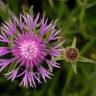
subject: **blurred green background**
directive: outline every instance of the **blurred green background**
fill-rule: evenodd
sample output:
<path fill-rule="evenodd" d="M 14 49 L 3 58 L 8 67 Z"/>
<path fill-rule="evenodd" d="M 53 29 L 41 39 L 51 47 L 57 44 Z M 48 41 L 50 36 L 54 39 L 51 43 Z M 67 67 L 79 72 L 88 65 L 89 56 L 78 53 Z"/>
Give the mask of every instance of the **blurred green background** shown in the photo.
<path fill-rule="evenodd" d="M 19 16 L 19 14 L 24 12 L 27 11 L 33 4 L 33 10 L 34 14 L 38 13 L 39 11 L 42 15 L 45 14 L 49 19 L 49 21 L 52 20 L 58 19 L 58 27 L 62 29 L 61 34 L 65 40 L 64 48 L 65 47 L 71 45 L 74 35 L 77 39 L 77 48 L 81 49 L 80 50 L 81 55 L 82 55 L 93 60 L 96 60 L 96 0 L 0 0 L 0 24 L 7 19 L 15 14 L 15 15 Z M 18 82 L 15 80 L 14 82 L 8 81 L 4 78 L 0 72 L 0 96 L 96 96 L 96 66 L 95 64 L 85 63 L 78 63 L 77 66 L 78 74 L 76 75 L 74 74 L 71 66 L 70 63 L 66 63 L 65 61 L 57 61 L 61 63 L 61 68 L 59 69 L 54 70 L 54 75 L 51 80 L 47 80 L 47 83 L 44 83 L 38 86 L 37 87 L 37 88 L 27 88 L 20 87 L 18 86 Z"/>

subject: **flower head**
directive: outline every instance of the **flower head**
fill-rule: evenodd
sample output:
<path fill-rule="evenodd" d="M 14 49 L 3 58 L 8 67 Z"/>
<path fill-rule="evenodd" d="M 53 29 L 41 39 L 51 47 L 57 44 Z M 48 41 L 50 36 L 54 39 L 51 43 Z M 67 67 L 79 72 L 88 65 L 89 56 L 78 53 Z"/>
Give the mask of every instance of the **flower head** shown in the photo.
<path fill-rule="evenodd" d="M 64 56 L 62 56 L 64 59 L 65 60 L 70 63 L 71 63 L 74 73 L 77 74 L 77 63 L 80 62 L 87 62 L 91 63 L 96 64 L 96 62 L 93 60 L 91 60 L 82 56 L 81 55 L 79 50 L 76 46 L 76 38 L 74 37 L 73 41 L 71 46 L 66 47 L 62 52 L 64 53 L 62 55 Z"/>
<path fill-rule="evenodd" d="M 79 56 L 79 50 L 75 48 L 69 47 L 67 47 L 64 52 L 64 54 L 66 61 L 68 61 L 72 62 L 77 60 Z"/>
<path fill-rule="evenodd" d="M 64 42 L 63 40 L 60 44 L 52 43 L 53 40 L 56 40 L 55 41 L 61 37 L 57 36 L 60 32 L 61 31 L 56 29 L 56 25 L 53 21 L 49 24 L 47 23 L 48 19 L 47 20 L 43 17 L 40 21 L 39 18 L 39 13 L 35 18 L 26 13 L 26 16 L 22 15 L 20 15 L 20 20 L 16 17 L 12 18 L 14 19 L 14 21 L 9 19 L 10 20 L 6 22 L 2 25 L 0 38 L 0 42 L 7 43 L 6 46 L 1 46 L 0 49 L 0 55 L 2 59 L 0 59 L 0 71 L 1 71 L 7 67 L 9 67 L 11 66 L 10 72 L 6 73 L 5 76 L 7 78 L 13 80 L 19 77 L 23 78 L 20 84 L 26 87 L 30 86 L 32 87 L 36 87 L 36 82 L 40 83 L 42 82 L 42 78 L 45 82 L 46 80 L 46 78 L 52 78 L 49 76 L 53 75 L 51 73 L 54 67 L 59 67 L 59 65 L 55 60 L 54 58 L 60 55 L 61 51 L 61 49 L 59 48 L 63 43 Z M 7 54 L 11 55 L 10 56 L 10 58 L 5 58 L 2 56 Z M 14 66 L 13 68 L 12 66 Z M 17 63 L 14 63 L 15 62 Z"/>

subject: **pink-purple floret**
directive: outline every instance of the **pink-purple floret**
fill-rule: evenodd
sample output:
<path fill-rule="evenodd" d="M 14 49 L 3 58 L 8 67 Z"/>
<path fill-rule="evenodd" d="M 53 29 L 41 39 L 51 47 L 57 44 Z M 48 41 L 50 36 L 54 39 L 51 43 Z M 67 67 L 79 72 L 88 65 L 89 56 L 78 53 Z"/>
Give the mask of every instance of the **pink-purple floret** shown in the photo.
<path fill-rule="evenodd" d="M 55 61 L 55 57 L 59 56 L 61 52 L 61 50 L 63 49 L 59 48 L 64 42 L 64 41 L 58 44 L 50 44 L 50 41 L 59 39 L 60 37 L 61 36 L 57 36 L 60 32 L 61 31 L 56 29 L 56 25 L 52 20 L 52 22 L 48 24 L 48 19 L 46 19 L 43 17 L 40 21 L 40 14 L 36 14 L 38 15 L 34 18 L 28 14 L 25 15 L 27 16 L 21 15 L 20 16 L 20 20 L 16 17 L 14 16 L 13 20 L 10 20 L 4 23 L 1 28 L 0 42 L 2 42 L 7 43 L 6 46 L 0 46 L 0 71 L 1 71 L 7 67 L 10 67 L 13 62 L 16 62 L 16 66 L 9 72 L 3 75 L 8 79 L 10 79 L 13 81 L 17 78 L 21 78 L 21 83 L 19 84 L 25 86 L 23 87 L 28 87 L 28 86 L 32 87 L 36 87 L 36 83 L 42 83 L 42 80 L 46 82 L 46 78 L 52 79 L 51 78 L 52 72 L 54 67 L 58 67 L 59 69 L 59 64 Z M 2 56 L 7 54 L 11 54 L 13 56 L 9 58 L 7 58 L 7 59 Z M 50 56 L 50 59 L 45 58 L 46 54 Z M 45 36 L 47 35 L 48 33 L 48 35 L 45 40 Z"/>

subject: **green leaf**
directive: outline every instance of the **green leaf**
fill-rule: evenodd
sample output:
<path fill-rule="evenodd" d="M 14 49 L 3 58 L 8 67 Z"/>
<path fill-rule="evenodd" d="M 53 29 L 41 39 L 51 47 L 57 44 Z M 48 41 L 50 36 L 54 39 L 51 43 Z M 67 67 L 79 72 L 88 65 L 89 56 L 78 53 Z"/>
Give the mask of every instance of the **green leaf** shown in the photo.
<path fill-rule="evenodd" d="M 72 67 L 75 74 L 77 74 L 77 71 L 76 62 L 72 62 L 71 65 L 72 63 Z"/>
<path fill-rule="evenodd" d="M 33 15 L 33 7 L 32 5 L 29 9 L 29 13 L 32 17 Z"/>
<path fill-rule="evenodd" d="M 75 48 L 76 48 L 76 40 L 75 36 L 72 43 L 72 47 Z"/>
<path fill-rule="evenodd" d="M 59 55 L 61 56 L 55 57 L 55 60 L 65 60 L 64 56 L 63 55 Z"/>
<path fill-rule="evenodd" d="M 96 64 L 96 61 L 92 60 L 89 59 L 84 57 L 80 56 L 77 61 L 78 62 L 87 62 Z"/>
<path fill-rule="evenodd" d="M 51 7 L 55 7 L 54 6 L 53 0 L 48 0 Z"/>

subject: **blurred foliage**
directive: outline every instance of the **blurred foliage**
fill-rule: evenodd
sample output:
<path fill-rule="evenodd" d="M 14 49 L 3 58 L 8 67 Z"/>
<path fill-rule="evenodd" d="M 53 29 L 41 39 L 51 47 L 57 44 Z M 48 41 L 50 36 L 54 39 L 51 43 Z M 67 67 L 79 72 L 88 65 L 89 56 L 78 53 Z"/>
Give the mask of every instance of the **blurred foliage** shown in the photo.
<path fill-rule="evenodd" d="M 62 29 L 61 34 L 65 40 L 65 42 L 64 47 L 70 45 L 72 41 L 74 36 L 77 38 L 77 46 L 80 50 L 80 53 L 84 56 L 94 60 L 96 60 L 96 31 L 96 0 L 0 0 L 0 21 L 1 23 L 5 20 L 14 15 L 20 16 L 19 15 L 20 11 L 22 14 L 24 11 L 28 11 L 28 10 L 31 5 L 33 5 L 33 10 L 35 14 L 39 12 L 42 14 L 45 14 L 49 19 L 50 20 L 54 19 L 59 19 L 57 25 L 58 23 L 58 27 Z M 48 80 L 47 83 L 44 83 L 38 86 L 36 87 L 38 88 L 27 88 L 29 89 L 23 88 L 18 86 L 18 81 L 12 82 L 5 79 L 4 80 L 4 76 L 0 75 L 0 96 L 96 96 L 96 66 L 95 64 L 85 63 L 78 63 L 77 65 L 78 71 L 77 69 L 78 73 L 76 76 L 73 72 L 72 68 L 69 63 L 64 62 L 63 60 L 59 60 L 61 67 L 60 69 L 55 69 L 53 73 L 54 73 L 54 77 L 53 75 L 52 80 Z"/>

